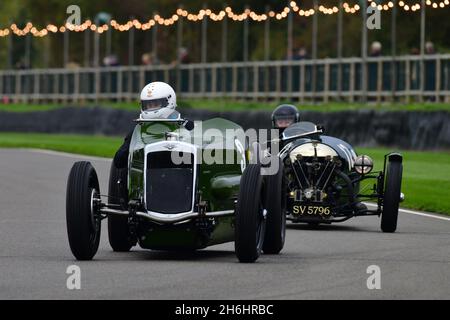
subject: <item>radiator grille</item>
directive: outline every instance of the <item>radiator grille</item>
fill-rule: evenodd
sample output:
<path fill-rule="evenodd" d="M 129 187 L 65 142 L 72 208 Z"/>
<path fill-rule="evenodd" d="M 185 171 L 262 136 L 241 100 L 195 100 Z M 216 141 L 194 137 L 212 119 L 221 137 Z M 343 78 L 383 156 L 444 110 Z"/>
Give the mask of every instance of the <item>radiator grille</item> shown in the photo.
<path fill-rule="evenodd" d="M 171 157 L 172 152 L 168 151 L 160 151 L 158 152 L 152 152 L 147 155 L 146 188 L 146 200 L 147 210 L 155 212 L 171 214 L 190 211 L 192 207 L 194 168 L 193 166 L 194 158 L 190 152 L 187 156 L 191 159 L 190 164 L 174 164 Z M 176 152 L 182 156 L 182 153 Z"/>

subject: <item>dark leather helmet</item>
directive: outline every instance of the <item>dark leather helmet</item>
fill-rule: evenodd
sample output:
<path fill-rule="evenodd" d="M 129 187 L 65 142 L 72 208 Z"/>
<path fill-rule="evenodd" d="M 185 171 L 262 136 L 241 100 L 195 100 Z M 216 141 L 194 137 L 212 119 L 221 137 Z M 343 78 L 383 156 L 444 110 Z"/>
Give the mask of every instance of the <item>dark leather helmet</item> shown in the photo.
<path fill-rule="evenodd" d="M 291 125 L 292 124 L 300 121 L 299 111 L 298 110 L 294 105 L 287 104 L 284 104 L 280 105 L 273 111 L 272 116 L 272 127 L 276 129 L 284 129 Z"/>

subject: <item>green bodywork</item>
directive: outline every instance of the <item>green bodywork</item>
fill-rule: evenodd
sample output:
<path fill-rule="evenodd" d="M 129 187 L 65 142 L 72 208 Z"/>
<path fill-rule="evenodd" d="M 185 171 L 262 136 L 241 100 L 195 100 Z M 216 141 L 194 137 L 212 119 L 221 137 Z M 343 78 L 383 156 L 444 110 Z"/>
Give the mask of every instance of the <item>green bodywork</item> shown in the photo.
<path fill-rule="evenodd" d="M 139 200 L 143 203 L 145 188 L 144 177 L 145 173 L 144 166 L 145 146 L 160 141 L 165 141 L 167 132 L 178 133 L 179 141 L 191 143 L 197 147 L 197 159 L 201 159 L 201 164 L 196 164 L 197 170 L 195 206 L 199 200 L 207 203 L 206 212 L 216 211 L 233 210 L 239 191 L 240 178 L 247 163 L 247 151 L 241 142 L 228 130 L 243 130 L 239 125 L 227 120 L 216 118 L 196 124 L 194 131 L 188 131 L 178 123 L 170 122 L 138 123 L 135 128 L 130 145 L 129 174 L 128 188 L 130 200 Z M 146 221 L 140 229 L 139 236 L 140 247 L 152 249 L 171 249 L 190 248 L 195 249 L 226 242 L 234 241 L 234 215 L 202 219 L 208 220 L 206 228 L 198 228 L 197 218 L 176 224 L 167 224 L 155 223 Z M 207 163 L 203 158 L 204 154 L 211 155 L 216 159 L 222 159 L 222 163 Z M 226 158 L 233 159 L 232 164 L 225 164 Z M 209 136 L 205 139 L 201 137 Z"/>

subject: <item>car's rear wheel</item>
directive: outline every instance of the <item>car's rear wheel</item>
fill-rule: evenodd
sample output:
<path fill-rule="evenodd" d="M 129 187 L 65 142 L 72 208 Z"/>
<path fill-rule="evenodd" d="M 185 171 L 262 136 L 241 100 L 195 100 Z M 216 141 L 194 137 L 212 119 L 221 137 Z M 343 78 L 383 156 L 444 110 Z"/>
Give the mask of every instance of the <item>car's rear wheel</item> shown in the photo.
<path fill-rule="evenodd" d="M 381 228 L 383 232 L 395 232 L 397 227 L 398 214 L 401 190 L 402 172 L 402 163 L 397 160 L 390 160 L 387 165 L 386 172 L 386 179 L 383 203 L 383 211 L 381 217 Z"/>
<path fill-rule="evenodd" d="M 98 202 L 100 195 L 100 190 L 96 172 L 90 162 L 81 161 L 74 164 L 70 172 L 68 180 L 66 198 L 66 219 L 69 244 L 73 255 L 79 260 L 91 260 L 97 252 L 99 244 L 101 231 L 101 218 L 98 207 Z"/>
<path fill-rule="evenodd" d="M 260 256 L 263 244 L 266 224 L 264 207 L 263 202 L 263 192 L 264 188 L 263 181 L 261 174 L 261 166 L 258 164 L 250 164 L 244 171 L 241 178 L 239 195 L 236 207 L 235 236 L 235 248 L 236 254 L 240 262 L 254 262 Z"/>
<path fill-rule="evenodd" d="M 267 218 L 265 236 L 263 246 L 263 250 L 265 254 L 278 254 L 282 249 L 285 243 L 286 225 L 286 190 L 284 181 L 283 162 L 278 158 L 279 164 L 278 170 L 275 174 L 266 176 L 266 198 Z"/>
<path fill-rule="evenodd" d="M 128 218 L 127 216 L 120 216 L 108 215 L 108 234 L 109 242 L 113 250 L 117 252 L 128 252 L 134 244 L 129 231 Z M 126 204 L 128 197 L 126 187 L 127 169 L 120 169 L 115 166 L 113 161 L 110 171 L 108 198 L 110 204 Z"/>

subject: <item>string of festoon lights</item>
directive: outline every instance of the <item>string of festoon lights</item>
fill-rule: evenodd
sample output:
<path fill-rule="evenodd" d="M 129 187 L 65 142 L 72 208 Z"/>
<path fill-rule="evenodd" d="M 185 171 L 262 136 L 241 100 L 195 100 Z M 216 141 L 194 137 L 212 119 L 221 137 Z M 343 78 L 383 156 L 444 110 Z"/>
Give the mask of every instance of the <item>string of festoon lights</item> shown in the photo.
<path fill-rule="evenodd" d="M 24 36 L 30 34 L 36 37 L 43 37 L 53 33 L 63 33 L 67 31 L 78 32 L 83 32 L 87 30 L 101 34 L 107 31 L 110 27 L 118 31 L 123 32 L 128 31 L 132 28 L 140 30 L 150 30 L 154 25 L 169 26 L 174 24 L 179 20 L 183 18 L 193 22 L 201 21 L 207 17 L 214 22 L 219 22 L 226 18 L 236 21 L 243 21 L 249 19 L 256 22 L 261 22 L 270 19 L 282 20 L 287 17 L 291 10 L 300 16 L 307 17 L 317 14 L 314 8 L 306 9 L 301 9 L 296 1 L 292 1 L 279 12 L 271 11 L 265 13 L 259 14 L 254 11 L 247 9 L 240 13 L 235 13 L 231 7 L 227 7 L 219 12 L 214 12 L 210 9 L 202 9 L 195 13 L 191 13 L 186 10 L 180 8 L 170 17 L 164 18 L 157 14 L 144 23 L 136 19 L 130 20 L 123 24 L 118 23 L 116 20 L 111 20 L 109 24 L 95 25 L 91 20 L 87 20 L 80 25 L 76 25 L 67 23 L 59 27 L 52 24 L 47 25 L 45 28 L 39 29 L 29 22 L 21 29 L 16 24 L 12 24 L 9 28 L 0 29 L 0 37 L 4 37 L 9 35 Z M 321 4 L 316 10 L 324 15 L 332 15 L 338 13 L 342 8 L 346 14 L 355 14 L 361 9 L 359 4 L 350 5 L 348 2 L 344 2 L 341 9 L 337 6 L 328 7 Z M 408 1 L 399 1 L 397 5 L 405 11 L 416 11 L 421 9 L 421 5 L 419 2 L 411 3 Z M 393 8 L 395 4 L 393 1 L 388 1 L 382 4 L 378 4 L 373 0 L 368 0 L 369 5 L 381 11 L 387 11 Z M 450 0 L 442 0 L 438 1 L 426 0 L 426 5 L 434 9 L 444 8 L 450 4 Z"/>

